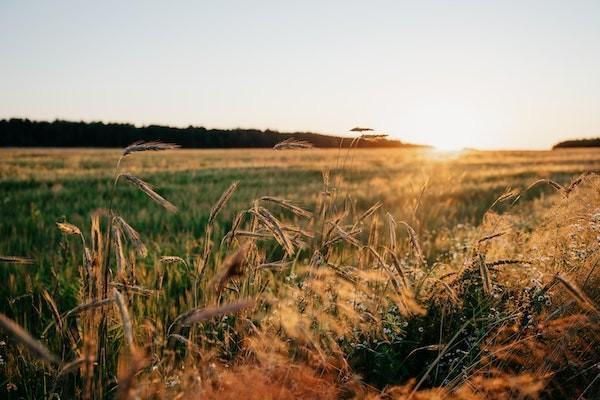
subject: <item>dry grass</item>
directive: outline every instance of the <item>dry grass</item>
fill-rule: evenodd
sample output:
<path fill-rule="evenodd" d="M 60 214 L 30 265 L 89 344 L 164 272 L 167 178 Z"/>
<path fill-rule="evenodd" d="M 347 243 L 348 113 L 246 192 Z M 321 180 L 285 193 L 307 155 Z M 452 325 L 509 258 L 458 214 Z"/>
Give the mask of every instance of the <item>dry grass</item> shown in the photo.
<path fill-rule="evenodd" d="M 6 266 L 7 287 L 1 292 L 6 304 L 0 326 L 10 339 L 1 350 L 5 398 L 232 398 L 267 399 L 308 398 L 431 399 L 594 398 L 600 391 L 598 375 L 600 340 L 598 323 L 600 227 L 600 178 L 581 173 L 600 162 L 599 155 L 571 152 L 544 154 L 544 165 L 534 173 L 560 171 L 564 178 L 519 177 L 508 187 L 505 182 L 529 169 L 521 163 L 535 163 L 536 154 L 508 153 L 501 156 L 471 152 L 455 158 L 394 151 L 387 158 L 360 151 L 353 170 L 324 172 L 322 181 L 303 180 L 314 192 L 303 197 L 257 194 L 239 205 L 244 180 L 230 179 L 203 210 L 202 229 L 186 230 L 179 237 L 168 223 L 152 229 L 168 232 L 161 240 L 148 240 L 127 222 L 131 208 L 118 196 L 136 194 L 122 191 L 118 176 L 124 177 L 159 205 L 172 211 L 172 203 L 135 175 L 119 174 L 120 163 L 136 173 L 170 154 L 133 154 L 175 148 L 170 144 L 138 143 L 115 155 L 116 169 L 107 175 L 100 164 L 97 176 L 116 177 L 108 187 L 107 208 L 90 212 L 89 235 L 80 223 L 57 222 L 62 242 L 51 268 L 43 269 L 38 255 L 29 267 Z M 317 150 L 257 153 L 253 163 L 287 162 L 289 168 L 321 168 L 312 158 Z M 387 172 L 400 174 L 391 162 L 401 154 L 403 167 L 442 168 L 435 177 L 407 176 L 389 186 L 373 184 Z M 471 207 L 472 219 L 459 215 L 459 190 L 468 190 L 505 186 Z M 402 207 L 388 200 L 399 185 L 406 185 Z M 383 201 L 362 189 L 358 202 L 352 194 L 364 184 L 376 189 Z M 149 204 L 141 209 L 156 225 L 158 211 Z M 26 178 L 28 168 L 10 159 L 8 170 L 16 168 Z M 181 217 L 187 210 L 183 205 L 170 221 L 182 228 Z M 199 165 L 192 159 L 168 167 L 188 169 Z M 60 168 L 37 177 L 51 180 L 63 175 Z M 323 164 L 332 165 L 332 151 L 321 154 Z M 0 261 L 15 265 L 24 259 L 4 256 Z M 447 171 L 469 167 L 463 177 Z M 46 271 L 31 279 L 30 268 Z M 548 184 L 559 193 L 545 192 L 542 183 Z M 12 254 L 31 254 L 11 247 Z M 494 175 L 485 175 L 484 168 L 494 169 Z M 179 246 L 168 243 L 184 238 Z"/>

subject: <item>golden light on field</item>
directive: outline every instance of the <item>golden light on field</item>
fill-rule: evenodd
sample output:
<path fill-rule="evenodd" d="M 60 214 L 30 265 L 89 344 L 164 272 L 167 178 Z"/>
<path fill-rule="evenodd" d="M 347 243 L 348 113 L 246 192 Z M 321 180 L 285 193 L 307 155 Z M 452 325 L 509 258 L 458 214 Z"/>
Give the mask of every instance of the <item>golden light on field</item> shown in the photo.
<path fill-rule="evenodd" d="M 438 150 L 442 151 L 451 152 L 458 151 L 465 147 L 452 141 L 441 141 L 437 143 L 433 146 Z"/>
<path fill-rule="evenodd" d="M 599 178 L 581 172 L 599 170 L 600 154 L 595 150 L 531 151 L 442 151 L 438 149 L 319 149 L 275 151 L 271 149 L 188 149 L 157 151 L 171 146 L 143 143 L 125 149 L 46 149 L 0 148 L 0 232 L 7 232 L 0 243 L 0 265 L 8 283 L 0 295 L 0 303 L 29 296 L 43 300 L 48 306 L 36 308 L 28 301 L 17 301 L 0 315 L 0 336 L 8 331 L 24 345 L 3 347 L 4 368 L 15 393 L 37 375 L 25 368 L 35 361 L 61 365 L 111 349 L 117 360 L 94 362 L 94 371 L 108 371 L 109 378 L 73 370 L 74 378 L 57 387 L 61 398 L 76 398 L 76 393 L 95 390 L 130 363 L 128 349 L 145 346 L 157 369 L 133 365 L 136 379 L 129 388 L 132 393 L 159 394 L 175 379 L 171 394 L 203 390 L 201 398 L 222 399 L 224 393 L 257 400 L 265 398 L 337 400 L 349 383 L 323 373 L 322 356 L 332 365 L 352 365 L 351 373 L 379 369 L 373 358 L 356 358 L 356 348 L 382 359 L 390 351 L 380 343 L 394 343 L 393 363 L 350 382 L 356 392 L 380 381 L 393 390 L 414 390 L 423 399 L 431 389 L 388 379 L 406 358 L 427 348 L 450 353 L 453 341 L 467 330 L 470 339 L 461 339 L 464 358 L 448 362 L 433 355 L 406 368 L 406 378 L 424 376 L 434 363 L 441 373 L 433 390 L 449 399 L 454 387 L 445 380 L 458 368 L 486 391 L 485 399 L 503 399 L 507 396 L 486 395 L 491 387 L 520 378 L 504 360 L 515 360 L 528 379 L 553 379 L 547 386 L 578 395 L 598 378 L 594 370 L 573 383 L 564 378 L 599 362 L 597 326 L 587 321 L 597 306 L 582 291 L 597 275 Z M 282 396 L 278 382 L 300 368 L 306 369 L 307 385 L 291 377 L 292 386 L 312 388 L 320 375 L 319 391 Z M 280 367 L 268 367 L 272 376 L 263 382 L 264 365 L 247 356 L 245 350 Z M 439 142 L 449 147 L 466 139 L 455 132 Z M 89 301 L 102 292 L 106 273 L 112 298 Z M 193 275 L 199 253 L 206 261 L 200 280 Z M 60 324 L 82 333 L 76 341 L 61 333 Z M 191 366 L 171 355 L 181 343 Z M 104 237 L 111 239 L 112 258 L 99 251 Z M 345 347 L 308 348 L 305 343 L 343 343 Z M 578 353 L 575 359 L 559 345 L 567 339 Z M 45 373 L 57 381 L 61 372 L 48 365 Z M 44 398 L 44 385 L 29 385 L 31 391 Z M 201 389 L 194 386 L 204 375 L 211 379 Z M 549 355 L 562 361 L 548 370 Z M 108 203 L 113 214 L 94 211 Z M 62 289 L 49 293 L 47 281 Z M 492 353 L 503 356 L 492 360 L 481 356 Z M 536 390 L 544 394 L 546 386 L 537 383 Z M 34 268 L 40 279 L 29 279 Z M 228 382 L 239 382 L 239 387 L 224 386 Z M 191 331 L 200 322 L 197 338 Z M 379 388 L 371 398 L 381 400 Z M 332 395 L 319 396 L 326 387 Z M 536 357 L 521 357 L 524 350 Z M 108 325 L 95 328 L 104 318 Z M 500 393 L 514 392 L 501 386 Z M 225 358 L 231 363 L 218 368 Z"/>
<path fill-rule="evenodd" d="M 399 117 L 406 128 L 395 130 L 393 126 L 397 123 L 391 118 L 386 120 L 392 127 L 393 136 L 411 143 L 426 144 L 441 150 L 450 151 L 460 150 L 464 148 L 478 148 L 493 149 L 506 147 L 506 138 L 500 134 L 509 116 L 498 110 L 492 110 L 488 107 L 473 100 L 464 99 L 457 95 L 453 96 L 449 95 L 438 96 L 433 93 L 422 94 L 420 98 L 410 105 L 405 113 Z"/>

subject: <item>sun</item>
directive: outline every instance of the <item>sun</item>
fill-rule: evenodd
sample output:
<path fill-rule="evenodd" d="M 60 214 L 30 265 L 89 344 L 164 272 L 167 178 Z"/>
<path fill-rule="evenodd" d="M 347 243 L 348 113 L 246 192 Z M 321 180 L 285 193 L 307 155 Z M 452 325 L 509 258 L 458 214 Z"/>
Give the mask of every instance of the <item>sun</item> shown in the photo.
<path fill-rule="evenodd" d="M 464 146 L 461 145 L 456 143 L 438 143 L 434 145 L 434 148 L 439 151 L 449 152 L 453 152 L 460 151 L 464 149 Z"/>
<path fill-rule="evenodd" d="M 437 135 L 431 141 L 432 145 L 435 149 L 439 151 L 450 152 L 454 152 L 462 150 L 466 147 L 468 147 L 467 142 L 464 138 L 459 135 L 455 134 L 448 134 L 443 136 Z"/>

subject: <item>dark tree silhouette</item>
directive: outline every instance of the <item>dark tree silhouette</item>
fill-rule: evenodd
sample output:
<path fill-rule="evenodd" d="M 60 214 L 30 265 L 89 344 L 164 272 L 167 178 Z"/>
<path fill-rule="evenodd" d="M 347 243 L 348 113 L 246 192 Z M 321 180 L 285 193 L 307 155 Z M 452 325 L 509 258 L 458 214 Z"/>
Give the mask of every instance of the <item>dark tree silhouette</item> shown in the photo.
<path fill-rule="evenodd" d="M 577 139 L 564 141 L 560 142 L 553 146 L 553 149 L 566 148 L 590 147 L 600 147 L 600 138 L 592 138 L 588 139 Z"/>
<path fill-rule="evenodd" d="M 185 148 L 268 148 L 288 138 L 293 138 L 310 142 L 316 147 L 340 147 L 341 137 L 305 132 L 283 133 L 270 130 L 241 129 L 241 128 L 226 130 L 197 127 L 178 128 L 154 125 L 139 127 L 129 124 L 92 122 L 88 123 L 57 120 L 53 122 L 33 121 L 26 119 L 2 119 L 0 123 L 0 146 L 23 147 L 124 147 L 138 140 L 150 141 L 157 140 L 176 143 Z M 380 139 L 376 140 L 360 140 L 357 145 L 364 148 L 387 147 L 422 147 L 395 140 Z M 346 148 L 350 145 L 352 138 L 347 136 L 341 145 Z"/>

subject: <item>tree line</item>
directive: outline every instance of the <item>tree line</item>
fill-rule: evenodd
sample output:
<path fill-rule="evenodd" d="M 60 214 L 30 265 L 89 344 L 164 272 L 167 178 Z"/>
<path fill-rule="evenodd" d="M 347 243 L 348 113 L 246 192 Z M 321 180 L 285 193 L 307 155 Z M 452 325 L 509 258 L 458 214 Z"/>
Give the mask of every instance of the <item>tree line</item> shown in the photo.
<path fill-rule="evenodd" d="M 600 138 L 591 138 L 587 139 L 577 139 L 564 141 L 560 142 L 553 146 L 553 149 L 565 148 L 588 147 L 600 147 Z"/>
<path fill-rule="evenodd" d="M 153 125 L 138 127 L 132 124 L 123 123 L 81 122 L 57 120 L 51 122 L 12 118 L 0 120 L 0 146 L 25 147 L 124 147 L 138 140 L 170 142 L 176 143 L 185 148 L 269 148 L 286 139 L 291 138 L 307 141 L 316 147 L 340 147 L 340 137 L 309 132 L 284 133 L 272 130 L 242 129 L 208 129 L 201 127 L 178 128 L 166 126 Z M 405 142 L 380 138 L 376 140 L 360 140 L 357 145 L 364 148 L 387 147 L 419 147 Z M 353 137 L 347 136 L 341 143 L 342 147 L 349 147 Z"/>

